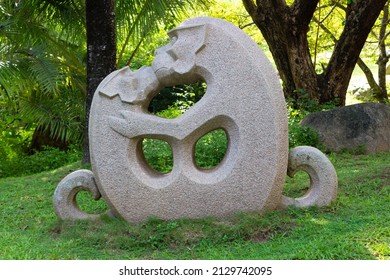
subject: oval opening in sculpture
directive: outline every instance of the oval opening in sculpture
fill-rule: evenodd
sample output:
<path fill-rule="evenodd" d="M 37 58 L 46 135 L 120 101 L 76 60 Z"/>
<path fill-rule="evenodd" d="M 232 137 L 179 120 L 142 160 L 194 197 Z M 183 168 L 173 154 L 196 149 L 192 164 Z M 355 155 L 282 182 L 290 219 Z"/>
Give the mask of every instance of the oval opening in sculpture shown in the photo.
<path fill-rule="evenodd" d="M 153 98 L 149 104 L 148 109 L 149 112 L 164 118 L 173 119 L 178 117 L 184 113 L 187 110 L 196 104 L 204 95 L 206 91 L 207 87 L 206 83 L 202 81 L 197 82 L 192 84 L 187 84 L 177 85 L 170 87 L 166 87 L 160 90 L 160 92 Z"/>
<path fill-rule="evenodd" d="M 218 166 L 223 160 L 226 154 L 228 146 L 228 137 L 226 131 L 223 129 L 216 129 L 206 134 L 199 138 L 195 145 L 194 150 L 194 157 L 195 163 L 198 168 L 205 169 L 212 169 Z"/>
<path fill-rule="evenodd" d="M 104 200 L 102 199 L 96 201 L 91 194 L 87 191 L 80 191 L 77 195 L 76 197 L 77 207 L 82 211 L 89 214 L 102 214 L 109 210 Z"/>
<path fill-rule="evenodd" d="M 147 138 L 142 139 L 142 150 L 144 158 L 148 166 L 153 170 L 157 172 L 162 174 L 166 174 L 172 171 L 173 167 L 173 154 L 171 146 L 165 141 L 159 139 Z"/>
<path fill-rule="evenodd" d="M 307 194 L 310 188 L 310 178 L 308 174 L 304 171 L 299 171 L 293 176 L 295 177 L 286 177 L 286 184 L 283 190 L 283 195 L 284 195 L 291 198 L 298 198 L 302 197 L 306 194 Z M 302 182 L 306 182 L 304 184 L 300 183 Z"/>

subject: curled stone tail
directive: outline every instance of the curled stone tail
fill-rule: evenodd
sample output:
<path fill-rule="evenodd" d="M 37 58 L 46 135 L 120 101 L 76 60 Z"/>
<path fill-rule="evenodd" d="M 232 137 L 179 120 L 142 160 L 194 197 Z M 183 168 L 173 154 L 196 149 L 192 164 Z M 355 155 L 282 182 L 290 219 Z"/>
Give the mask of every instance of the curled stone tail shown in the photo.
<path fill-rule="evenodd" d="M 282 198 L 281 207 L 293 206 L 299 207 L 320 206 L 329 206 L 336 198 L 338 185 L 337 174 L 332 164 L 326 156 L 322 152 L 315 148 L 307 146 L 300 146 L 291 150 L 289 154 L 287 175 L 291 177 L 298 171 L 305 171 L 310 176 L 310 187 L 308 192 L 304 196 L 297 198 L 292 198 L 284 196 Z"/>
<path fill-rule="evenodd" d="M 55 190 L 53 202 L 55 211 L 58 217 L 62 220 L 94 219 L 98 218 L 101 215 L 93 214 L 89 214 L 81 211 L 77 204 L 76 195 L 81 191 L 86 191 L 90 192 L 95 200 L 98 200 L 102 197 L 95 182 L 93 174 L 90 170 L 78 170 L 68 175 L 60 182 Z"/>

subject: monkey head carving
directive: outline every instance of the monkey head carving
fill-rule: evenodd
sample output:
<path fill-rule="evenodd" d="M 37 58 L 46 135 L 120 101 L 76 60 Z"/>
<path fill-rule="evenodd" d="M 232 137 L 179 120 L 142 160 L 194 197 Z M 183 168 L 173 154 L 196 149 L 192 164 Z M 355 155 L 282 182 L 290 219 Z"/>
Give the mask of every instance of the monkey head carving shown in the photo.
<path fill-rule="evenodd" d="M 196 55 L 204 48 L 207 35 L 207 27 L 206 23 L 201 25 L 183 25 L 168 32 L 170 39 L 169 43 L 156 51 L 155 58 L 152 63 L 152 67 L 161 84 L 165 86 L 172 86 L 180 81 L 187 80 L 191 82 L 196 80 L 200 77 L 195 78 L 192 72 L 196 64 Z"/>

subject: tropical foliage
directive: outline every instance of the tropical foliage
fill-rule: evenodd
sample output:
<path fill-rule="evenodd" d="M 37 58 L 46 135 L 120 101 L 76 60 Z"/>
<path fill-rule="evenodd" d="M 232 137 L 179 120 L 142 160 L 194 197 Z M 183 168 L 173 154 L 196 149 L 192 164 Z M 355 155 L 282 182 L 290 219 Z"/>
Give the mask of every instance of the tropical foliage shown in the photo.
<path fill-rule="evenodd" d="M 9 159 L 25 151 L 31 152 L 32 147 L 38 148 L 55 143 L 68 148 L 71 143 L 78 144 L 82 141 L 85 123 L 86 67 L 85 0 L 0 0 L 0 158 Z M 116 0 L 117 47 L 117 67 L 128 65 L 133 69 L 150 64 L 153 58 L 154 50 L 167 42 L 166 31 L 185 18 L 191 16 L 210 16 L 222 18 L 234 23 L 241 28 L 255 40 L 264 51 L 269 52 L 264 39 L 243 6 L 242 1 L 182 0 L 169 1 L 137 0 Z M 323 0 L 319 2 L 309 26 L 308 41 L 312 61 L 318 74 L 326 66 L 329 56 L 345 23 L 344 1 Z M 163 89 L 161 93 L 150 105 L 150 111 L 156 113 L 165 110 L 165 114 L 179 114 L 200 99 L 205 89 L 204 83 L 197 85 L 178 85 L 172 88 Z M 389 58 L 383 56 L 383 50 L 388 45 L 388 16 L 384 8 L 371 32 L 362 54 L 372 76 L 376 68 L 375 63 Z M 304 97 L 309 93 L 303 89 L 296 91 L 299 98 L 295 101 L 306 106 L 308 102 L 314 104 L 315 110 L 319 109 L 316 104 Z M 297 120 L 305 113 L 292 110 L 299 118 L 290 117 L 291 130 L 301 132 Z M 49 137 L 51 142 L 39 142 L 36 146 L 32 145 L 32 138 Z M 367 94 L 370 101 L 375 92 L 370 82 L 370 89 L 363 89 Z M 294 2 L 289 0 L 288 5 Z"/>
<path fill-rule="evenodd" d="M 1 12 L 0 55 L 1 62 L 0 77 L 0 93 L 7 106 L 9 114 L 13 115 L 15 120 L 19 120 L 20 127 L 42 129 L 53 138 L 64 140 L 71 140 L 76 142 L 81 139 L 80 127 L 84 126 L 83 113 L 83 101 L 85 93 L 85 37 L 83 17 L 83 1 L 33 1 L 3 1 Z"/>
<path fill-rule="evenodd" d="M 197 10 L 203 10 L 207 8 L 212 0 L 184 0 L 164 1 L 142 0 L 135 1 L 123 0 L 117 0 L 116 16 L 117 20 L 117 47 L 118 51 L 117 58 L 117 63 L 118 67 L 126 65 L 130 66 L 133 59 L 142 44 L 146 42 L 150 44 L 153 39 L 157 38 L 151 35 L 157 34 L 162 30 L 166 31 L 175 27 L 177 23 L 189 16 L 193 12 Z M 154 50 L 151 51 L 152 55 Z"/>
<path fill-rule="evenodd" d="M 29 131 L 29 138 L 35 130 L 37 137 L 45 137 L 65 144 L 81 142 L 85 123 L 86 65 L 85 3 L 81 0 L 65 0 L 61 1 L 43 0 L 1 0 L 0 11 L 0 89 L 1 117 L 0 124 L 4 131 L 12 129 L 19 137 L 21 132 Z M 155 49 L 164 41 L 155 36 L 173 26 L 192 10 L 205 8 L 210 1 L 204 0 L 190 1 L 186 0 L 166 1 L 155 1 L 145 0 L 139 1 L 117 0 L 116 7 L 118 66 L 129 65 L 136 68 L 150 61 Z M 138 50 L 143 50 L 142 55 L 136 56 Z"/>

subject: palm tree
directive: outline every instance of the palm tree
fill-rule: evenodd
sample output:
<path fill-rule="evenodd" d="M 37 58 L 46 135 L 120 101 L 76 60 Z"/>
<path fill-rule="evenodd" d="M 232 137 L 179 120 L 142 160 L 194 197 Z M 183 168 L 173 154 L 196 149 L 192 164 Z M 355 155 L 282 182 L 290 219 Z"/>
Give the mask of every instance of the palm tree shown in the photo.
<path fill-rule="evenodd" d="M 86 31 L 86 3 L 82 0 L 64 0 L 60 1 L 44 0 L 0 0 L 0 96 L 7 101 L 7 106 L 15 108 L 16 113 L 15 118 L 20 118 L 25 126 L 35 127 L 35 131 L 43 132 L 46 136 L 59 142 L 82 142 L 85 124 L 85 102 L 87 98 L 86 82 L 87 78 L 86 69 L 87 60 Z M 211 0 L 136 0 L 116 0 L 115 4 L 117 33 L 116 42 L 118 53 L 115 67 L 129 64 L 140 46 L 157 32 L 161 26 L 172 26 L 192 9 L 198 9 L 206 7 Z M 89 1 L 93 3 L 89 9 L 94 9 L 98 1 Z M 91 92 L 95 91 L 92 86 Z"/>
<path fill-rule="evenodd" d="M 90 163 L 89 144 L 89 136 L 88 132 L 89 128 L 89 117 L 90 109 L 94 93 L 99 84 L 108 74 L 116 69 L 116 37 L 115 14 L 115 0 L 86 0 L 87 44 L 87 89 L 85 110 L 85 121 L 82 163 Z"/>
<path fill-rule="evenodd" d="M 74 15 L 83 15 L 84 8 L 81 1 L 40 1 L 36 0 L 24 1 L 12 1 L 2 0 L 0 14 L 0 94 L 8 100 L 8 106 L 14 107 L 16 113 L 15 118 L 21 119 L 25 126 L 34 126 L 36 132 L 33 137 L 33 142 L 41 142 L 43 138 L 50 138 L 58 144 L 64 145 L 67 140 L 80 141 L 82 134 L 79 129 L 84 125 L 82 117 L 84 109 L 83 102 L 86 93 L 85 86 L 84 56 L 85 50 L 85 35 L 84 28 L 80 28 L 84 23 L 83 19 Z"/>
<path fill-rule="evenodd" d="M 155 31 L 159 29 L 159 24 L 163 23 L 167 24 L 167 19 L 174 22 L 180 19 L 180 14 L 185 14 L 188 6 L 194 8 L 196 4 L 202 5 L 206 8 L 208 1 L 204 0 L 190 1 L 177 0 L 175 1 L 158 0 L 160 1 L 146 0 L 135 1 L 117 0 L 118 22 L 119 26 L 118 30 L 120 46 L 117 61 L 116 58 L 116 33 L 114 0 L 86 0 L 87 43 L 87 55 L 88 59 L 87 66 L 86 124 L 85 128 L 84 137 L 83 162 L 90 163 L 88 131 L 89 113 L 92 100 L 95 90 L 104 77 L 117 68 L 122 62 L 129 45 L 135 46 L 125 65 L 129 65 L 132 59 L 145 38 L 149 36 Z"/>

